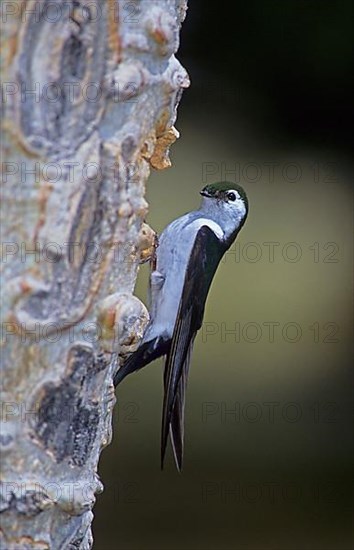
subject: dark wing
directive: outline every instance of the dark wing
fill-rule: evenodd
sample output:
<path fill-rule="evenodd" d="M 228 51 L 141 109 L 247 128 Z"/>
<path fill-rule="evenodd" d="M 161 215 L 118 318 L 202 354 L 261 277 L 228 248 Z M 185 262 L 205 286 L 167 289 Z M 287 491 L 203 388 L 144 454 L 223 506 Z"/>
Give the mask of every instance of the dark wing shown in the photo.
<path fill-rule="evenodd" d="M 183 455 L 183 425 L 185 390 L 190 356 L 194 338 L 202 324 L 206 298 L 217 267 L 226 249 L 211 229 L 207 226 L 202 226 L 198 232 L 190 256 L 186 271 L 183 289 L 173 333 L 170 350 L 167 356 L 164 377 L 164 397 L 161 442 L 161 468 L 163 465 L 169 430 L 171 437 L 177 469 L 181 470 Z"/>
<path fill-rule="evenodd" d="M 116 373 L 113 380 L 114 387 L 117 387 L 126 376 L 142 368 L 154 360 L 166 354 L 169 348 L 170 341 L 162 338 L 156 338 L 144 343 L 134 352 L 129 356 Z"/>

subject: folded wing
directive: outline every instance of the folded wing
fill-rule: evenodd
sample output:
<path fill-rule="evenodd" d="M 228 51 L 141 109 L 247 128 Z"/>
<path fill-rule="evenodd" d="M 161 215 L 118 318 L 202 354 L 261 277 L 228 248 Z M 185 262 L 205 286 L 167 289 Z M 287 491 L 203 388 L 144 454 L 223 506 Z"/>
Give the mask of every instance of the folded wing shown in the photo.
<path fill-rule="evenodd" d="M 167 356 L 164 377 L 164 397 L 161 440 L 161 468 L 163 465 L 169 432 L 170 434 L 176 465 L 179 470 L 182 468 L 184 432 L 184 414 L 185 392 L 189 367 L 191 351 L 196 333 L 200 328 L 202 324 L 206 299 L 214 274 L 226 248 L 209 226 L 205 225 L 198 230 L 190 255 L 185 275 L 184 284 L 172 337 L 171 346 Z"/>

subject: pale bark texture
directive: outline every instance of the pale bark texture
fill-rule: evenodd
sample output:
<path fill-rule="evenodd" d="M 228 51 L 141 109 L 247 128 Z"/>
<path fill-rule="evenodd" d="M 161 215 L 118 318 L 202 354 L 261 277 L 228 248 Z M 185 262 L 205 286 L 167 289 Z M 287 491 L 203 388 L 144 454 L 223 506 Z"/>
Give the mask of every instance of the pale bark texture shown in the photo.
<path fill-rule="evenodd" d="M 154 248 L 153 233 L 143 223 L 148 208 L 143 193 L 151 169 L 169 166 L 168 148 L 178 135 L 173 126 L 182 88 L 188 87 L 188 76 L 174 55 L 178 47 L 180 25 L 186 14 L 185 0 L 108 0 L 52 1 L 2 1 L 2 157 L 3 179 L 2 206 L 2 418 L 1 433 L 2 471 L 0 548 L 5 549 L 88 549 L 92 546 L 91 523 L 95 495 L 103 489 L 97 474 L 99 455 L 111 438 L 111 415 L 115 399 L 111 379 L 118 365 L 119 352 L 131 350 L 137 344 L 147 320 L 146 308 L 132 295 L 139 263 L 149 258 Z"/>

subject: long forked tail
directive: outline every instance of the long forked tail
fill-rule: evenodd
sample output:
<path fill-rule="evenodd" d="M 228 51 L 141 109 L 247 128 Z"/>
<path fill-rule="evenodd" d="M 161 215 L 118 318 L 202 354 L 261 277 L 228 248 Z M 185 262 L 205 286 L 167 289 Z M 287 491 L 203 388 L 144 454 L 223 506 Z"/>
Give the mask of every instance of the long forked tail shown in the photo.
<path fill-rule="evenodd" d="M 161 441 L 161 469 L 163 469 L 164 461 L 168 439 L 168 435 L 170 435 L 175 462 L 178 471 L 182 471 L 184 442 L 184 417 L 185 397 L 190 361 L 195 335 L 194 333 L 189 341 L 181 341 L 184 346 L 183 354 L 177 353 L 172 340 L 171 350 L 167 357 L 164 375 L 164 401 L 162 418 Z M 176 340 L 177 346 L 181 342 Z"/>
<path fill-rule="evenodd" d="M 115 375 L 113 381 L 115 387 L 128 375 L 142 368 L 154 360 L 168 353 L 170 345 L 170 341 L 163 340 L 162 338 L 156 338 L 154 339 L 142 344 L 135 352 L 131 354 L 125 362 L 119 369 Z"/>
<path fill-rule="evenodd" d="M 190 360 L 192 352 L 194 337 L 188 349 L 187 355 L 178 385 L 175 400 L 172 411 L 169 431 L 175 463 L 178 471 L 182 471 L 184 447 L 184 419 L 185 399 L 188 375 L 189 373 Z"/>

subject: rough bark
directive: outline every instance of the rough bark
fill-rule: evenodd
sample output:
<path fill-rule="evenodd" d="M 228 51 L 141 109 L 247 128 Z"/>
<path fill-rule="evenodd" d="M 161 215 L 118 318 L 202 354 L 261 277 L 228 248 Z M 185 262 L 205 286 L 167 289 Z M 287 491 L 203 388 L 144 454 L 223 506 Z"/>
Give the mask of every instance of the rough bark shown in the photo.
<path fill-rule="evenodd" d="M 151 166 L 161 169 L 169 165 L 168 148 L 178 135 L 173 127 L 182 87 L 188 86 L 188 76 L 174 55 L 178 47 L 180 25 L 185 15 L 185 0 L 81 1 L 3 1 L 2 6 L 2 98 L 3 120 L 2 157 L 3 178 L 2 279 L 2 424 L 1 431 L 2 473 L 0 546 L 4 549 L 87 548 L 92 547 L 91 522 L 95 494 L 103 489 L 96 472 L 100 453 L 111 438 L 111 414 L 115 399 L 111 380 L 117 366 L 117 352 L 130 350 L 138 341 L 148 316 L 144 306 L 132 295 L 139 262 L 147 259 L 153 249 L 153 233 L 143 223 L 148 208 L 143 194 Z"/>

